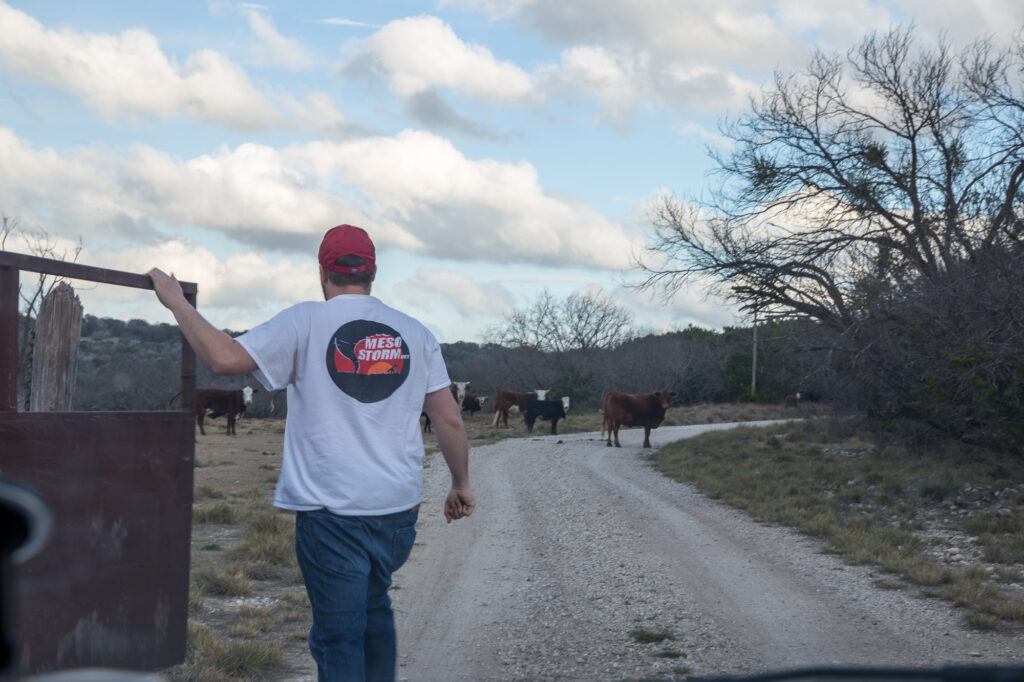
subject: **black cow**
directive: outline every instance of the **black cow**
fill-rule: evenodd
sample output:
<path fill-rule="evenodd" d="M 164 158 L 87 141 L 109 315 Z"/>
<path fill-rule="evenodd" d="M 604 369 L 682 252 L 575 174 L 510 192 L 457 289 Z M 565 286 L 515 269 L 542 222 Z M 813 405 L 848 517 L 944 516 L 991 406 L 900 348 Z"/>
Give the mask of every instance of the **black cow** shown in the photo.
<path fill-rule="evenodd" d="M 534 424 L 537 419 L 550 420 L 552 424 L 551 434 L 557 434 L 557 424 L 559 419 L 566 417 L 570 398 L 566 396 L 559 400 L 539 400 L 535 398 L 528 399 L 526 403 L 525 418 L 528 431 L 532 433 Z"/>
<path fill-rule="evenodd" d="M 532 398 L 545 399 L 550 389 L 537 389 L 529 392 L 523 392 L 507 390 L 497 390 L 494 397 L 494 417 L 492 426 L 497 427 L 500 419 L 504 424 L 505 428 L 508 429 L 508 414 L 515 411 L 525 413 L 526 401 Z"/>
<path fill-rule="evenodd" d="M 246 407 L 251 404 L 253 394 L 259 391 L 246 386 L 242 389 L 230 389 L 200 388 L 196 389 L 196 406 L 195 410 L 196 418 L 201 434 L 205 435 L 204 422 L 205 415 L 213 418 L 224 415 L 227 419 L 227 434 L 235 435 L 236 418 L 244 414 Z"/>

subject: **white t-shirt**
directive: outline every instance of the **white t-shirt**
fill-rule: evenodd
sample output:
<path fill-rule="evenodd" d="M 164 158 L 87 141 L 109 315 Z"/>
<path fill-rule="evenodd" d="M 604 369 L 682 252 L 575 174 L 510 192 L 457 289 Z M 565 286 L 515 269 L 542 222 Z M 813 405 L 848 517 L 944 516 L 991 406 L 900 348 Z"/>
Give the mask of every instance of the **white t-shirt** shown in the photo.
<path fill-rule="evenodd" d="M 338 295 L 327 301 L 298 303 L 237 338 L 259 367 L 254 374 L 267 390 L 287 389 L 287 414 L 282 468 L 275 493 L 275 507 L 306 511 L 323 508 L 342 515 L 383 515 L 408 509 L 421 502 L 423 449 L 419 418 L 425 395 L 451 385 L 437 340 L 420 322 L 368 295 Z"/>

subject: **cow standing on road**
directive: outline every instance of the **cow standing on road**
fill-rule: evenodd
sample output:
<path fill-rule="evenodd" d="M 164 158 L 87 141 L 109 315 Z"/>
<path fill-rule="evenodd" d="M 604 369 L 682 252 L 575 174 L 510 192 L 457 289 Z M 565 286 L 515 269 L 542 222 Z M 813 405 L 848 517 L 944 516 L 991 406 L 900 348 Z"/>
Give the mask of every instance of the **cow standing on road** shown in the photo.
<path fill-rule="evenodd" d="M 552 425 L 551 434 L 557 434 L 557 426 L 558 420 L 567 416 L 570 400 L 569 396 L 564 396 L 559 400 L 539 400 L 532 398 L 527 401 L 524 415 L 528 432 L 532 433 L 534 425 L 537 419 L 551 421 Z"/>
<path fill-rule="evenodd" d="M 494 405 L 495 413 L 492 426 L 497 427 L 501 419 L 508 430 L 508 416 L 510 412 L 519 410 L 525 414 L 526 404 L 529 399 L 545 400 L 550 389 L 538 389 L 530 392 L 523 392 L 507 390 L 497 390 L 494 397 Z"/>
<path fill-rule="evenodd" d="M 620 426 L 643 426 L 645 431 L 643 447 L 650 448 L 650 431 L 662 423 L 671 398 L 676 396 L 678 392 L 662 389 L 648 394 L 628 394 L 620 392 L 609 392 L 605 394 L 602 405 L 603 415 L 601 434 L 603 439 L 607 427 L 607 445 L 611 446 L 614 432 L 614 445 L 620 447 L 618 434 Z"/>

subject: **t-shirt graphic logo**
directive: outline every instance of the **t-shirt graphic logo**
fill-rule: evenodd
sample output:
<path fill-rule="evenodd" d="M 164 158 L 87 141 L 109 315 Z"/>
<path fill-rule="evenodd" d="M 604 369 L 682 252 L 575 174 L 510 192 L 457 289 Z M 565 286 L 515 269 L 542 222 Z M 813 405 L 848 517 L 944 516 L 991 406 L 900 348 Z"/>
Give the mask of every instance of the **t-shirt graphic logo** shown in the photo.
<path fill-rule="evenodd" d="M 332 336 L 326 350 L 326 363 L 328 372 L 334 382 L 344 393 L 364 403 L 378 402 L 390 396 L 405 380 L 409 373 L 410 353 L 405 341 L 397 331 L 382 323 L 364 320 L 359 320 L 344 324 Z"/>

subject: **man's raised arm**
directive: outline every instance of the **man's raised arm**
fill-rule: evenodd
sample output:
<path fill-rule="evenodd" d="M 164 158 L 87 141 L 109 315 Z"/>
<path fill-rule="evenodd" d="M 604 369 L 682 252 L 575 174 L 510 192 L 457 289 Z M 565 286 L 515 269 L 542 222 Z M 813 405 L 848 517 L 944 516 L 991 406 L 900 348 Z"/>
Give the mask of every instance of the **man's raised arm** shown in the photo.
<path fill-rule="evenodd" d="M 246 350 L 226 333 L 213 327 L 186 299 L 178 282 L 173 275 L 168 275 L 158 268 L 153 268 L 148 274 L 152 280 L 154 290 L 160 302 L 172 312 L 183 334 L 197 354 L 217 375 L 236 375 L 255 371 L 258 367 Z"/>

